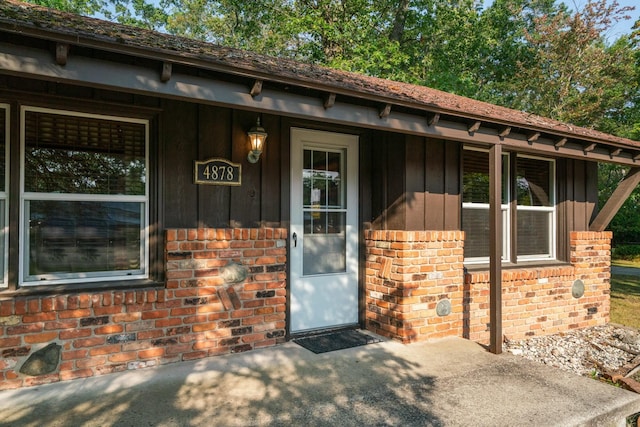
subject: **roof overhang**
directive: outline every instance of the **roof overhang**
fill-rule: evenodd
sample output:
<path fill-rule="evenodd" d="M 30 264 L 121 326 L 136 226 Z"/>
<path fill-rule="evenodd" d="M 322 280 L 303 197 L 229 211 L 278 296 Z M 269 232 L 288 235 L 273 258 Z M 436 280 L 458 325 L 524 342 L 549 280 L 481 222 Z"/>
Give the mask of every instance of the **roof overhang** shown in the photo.
<path fill-rule="evenodd" d="M 247 53 L 249 60 L 239 51 L 196 42 L 196 47 L 203 46 L 216 50 L 216 58 L 201 54 L 193 48 L 181 51 L 174 48 L 178 42 L 193 43 L 177 37 L 148 32 L 174 49 L 136 43 L 129 33 L 121 38 L 95 34 L 54 25 L 38 25 L 34 22 L 18 22 L 0 18 L 0 34 L 20 35 L 0 39 L 0 73 L 66 83 L 252 110 L 326 122 L 438 138 L 483 146 L 502 145 L 507 149 L 530 153 L 614 163 L 630 166 L 640 165 L 640 143 L 530 115 L 430 89 L 301 64 L 301 73 L 296 72 L 296 64 L 288 61 L 283 73 L 274 72 L 274 58 Z M 119 25 L 73 15 L 73 20 L 92 25 Z M 62 19 L 59 12 L 37 9 L 40 14 L 49 13 L 57 19 Z M 83 49 L 103 54 L 85 56 L 75 53 Z M 415 96 L 407 95 L 412 89 L 426 92 Z M 45 49 L 41 43 L 28 43 L 27 39 L 47 42 Z M 465 108 L 464 103 L 476 105 L 475 109 Z M 131 60 L 114 60 L 115 57 L 127 57 Z M 227 75 L 225 79 L 216 79 L 216 75 Z M 260 60 L 268 62 L 264 67 L 260 67 Z M 328 78 L 313 78 L 317 74 Z"/>

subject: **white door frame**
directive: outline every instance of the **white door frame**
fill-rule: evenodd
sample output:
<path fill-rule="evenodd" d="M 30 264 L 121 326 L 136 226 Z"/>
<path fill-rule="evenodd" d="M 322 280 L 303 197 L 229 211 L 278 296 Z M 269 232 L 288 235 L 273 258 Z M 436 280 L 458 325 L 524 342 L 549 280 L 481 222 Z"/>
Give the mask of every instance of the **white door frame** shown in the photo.
<path fill-rule="evenodd" d="M 296 128 L 291 128 L 291 224 L 289 233 L 290 275 L 290 288 L 289 323 L 292 334 L 359 324 L 359 285 L 358 276 L 359 264 L 358 245 L 359 241 L 358 212 L 358 147 L 359 137 L 355 135 Z M 303 186 L 304 152 L 305 148 L 323 151 L 342 153 L 342 175 L 346 175 L 343 204 L 346 209 L 346 219 L 344 226 L 344 271 L 315 274 L 304 274 L 305 249 L 308 249 L 307 259 L 317 259 L 317 255 L 311 257 L 310 234 L 306 239 L 309 246 L 305 247 L 305 229 L 304 224 L 305 214 L 312 215 L 309 206 L 303 208 Z M 339 234 L 322 234 L 319 236 L 337 236 L 339 242 Z M 343 208 L 328 212 L 345 212 Z"/>

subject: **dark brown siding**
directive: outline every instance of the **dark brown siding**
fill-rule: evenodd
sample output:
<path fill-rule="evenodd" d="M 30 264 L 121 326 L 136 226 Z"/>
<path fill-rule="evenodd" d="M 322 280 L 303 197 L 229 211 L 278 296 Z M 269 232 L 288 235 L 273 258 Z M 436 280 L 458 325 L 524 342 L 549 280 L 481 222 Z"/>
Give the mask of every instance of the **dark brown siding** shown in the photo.
<path fill-rule="evenodd" d="M 445 195 L 445 142 L 440 140 L 427 140 L 426 159 L 426 169 L 425 202 L 427 209 L 425 212 L 425 222 L 429 229 L 436 230 L 444 229 L 445 219 L 444 207 Z"/>
<path fill-rule="evenodd" d="M 281 147 L 283 139 L 280 132 L 281 128 L 280 124 L 281 120 L 279 117 L 263 115 L 262 119 L 262 123 L 265 128 L 269 130 L 269 135 L 265 149 L 262 154 L 261 167 L 262 176 L 261 189 L 262 196 L 261 217 L 261 226 L 276 227 L 280 226 L 282 220 L 280 199 L 282 191 L 282 176 L 285 170 L 288 177 L 288 169 L 282 167 Z M 286 190 L 288 193 L 288 186 Z"/>
<path fill-rule="evenodd" d="M 386 193 L 387 171 L 387 145 L 385 141 L 376 138 L 371 144 L 371 171 L 370 180 L 372 189 L 371 200 L 371 216 L 370 221 L 374 229 L 385 229 L 386 223 L 386 215 L 387 197 Z"/>
<path fill-rule="evenodd" d="M 461 145 L 455 142 L 439 140 L 426 140 L 426 159 L 425 204 L 426 208 L 425 215 L 425 230 L 459 230 L 461 222 L 460 167 Z"/>
<path fill-rule="evenodd" d="M 256 123 L 257 113 L 234 110 L 231 123 L 232 132 L 232 161 L 242 164 L 242 185 L 231 187 L 230 224 L 234 228 L 259 226 L 261 210 L 261 171 L 265 159 L 261 157 L 257 163 L 251 164 L 246 160 L 249 146 L 246 132 Z M 270 139 L 267 144 L 277 143 L 276 139 Z M 266 203 L 273 203 L 276 201 L 269 201 Z"/>
<path fill-rule="evenodd" d="M 413 136 L 406 136 L 406 166 L 405 170 L 406 178 L 406 189 L 405 193 L 406 209 L 406 230 L 424 230 L 425 224 L 425 147 L 424 138 Z"/>
<path fill-rule="evenodd" d="M 406 136 L 395 134 L 375 134 L 372 146 L 372 181 L 373 228 L 378 229 L 425 230 L 460 230 L 460 144 L 450 141 L 432 140 L 414 136 Z"/>
<path fill-rule="evenodd" d="M 394 230 L 402 230 L 406 228 L 406 207 L 405 203 L 406 191 L 406 144 L 404 135 L 384 133 L 384 139 L 387 145 L 386 168 L 386 173 L 387 179 L 386 186 L 386 228 Z"/>
<path fill-rule="evenodd" d="M 163 106 L 160 134 L 164 147 L 163 187 L 164 199 L 165 227 L 173 228 L 186 227 L 197 228 L 198 222 L 197 187 L 193 183 L 193 162 L 198 156 L 198 126 L 197 117 L 198 107 L 194 104 L 175 102 L 166 102 Z"/>
<path fill-rule="evenodd" d="M 199 130 L 198 153 L 197 159 L 204 160 L 211 158 L 231 159 L 231 130 L 229 126 L 232 118 L 231 109 L 204 106 L 199 106 Z M 197 189 L 199 202 L 198 207 L 198 217 L 199 227 L 222 228 L 229 225 L 229 216 L 230 186 L 206 185 L 198 185 Z"/>
<path fill-rule="evenodd" d="M 569 232 L 574 231 L 588 231 L 590 223 L 597 213 L 597 163 L 593 162 L 569 159 L 557 159 L 557 176 L 558 196 L 557 194 L 558 254 L 559 259 L 566 259 L 568 251 Z"/>
<path fill-rule="evenodd" d="M 264 152 L 256 165 L 247 161 L 248 146 L 247 131 L 256 124 L 257 113 L 167 100 L 163 105 L 162 122 L 160 136 L 164 151 L 164 207 L 165 227 L 208 227 L 213 228 L 236 227 L 280 226 L 281 218 L 281 153 L 280 118 L 276 116 L 262 115 L 262 123 L 269 134 Z M 205 160 L 214 157 L 223 158 L 242 165 L 242 186 L 198 185 L 194 183 L 193 169 L 195 160 Z"/>

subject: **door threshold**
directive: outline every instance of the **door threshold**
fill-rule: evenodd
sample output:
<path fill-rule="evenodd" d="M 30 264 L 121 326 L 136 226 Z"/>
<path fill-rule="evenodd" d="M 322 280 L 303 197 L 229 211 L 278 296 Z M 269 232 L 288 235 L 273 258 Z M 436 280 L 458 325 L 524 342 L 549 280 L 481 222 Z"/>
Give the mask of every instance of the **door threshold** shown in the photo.
<path fill-rule="evenodd" d="M 357 324 L 350 325 L 344 325 L 333 327 L 321 328 L 292 333 L 289 336 L 289 340 L 292 340 L 306 337 L 322 335 L 334 333 L 339 331 L 348 330 L 358 330 L 363 329 Z"/>

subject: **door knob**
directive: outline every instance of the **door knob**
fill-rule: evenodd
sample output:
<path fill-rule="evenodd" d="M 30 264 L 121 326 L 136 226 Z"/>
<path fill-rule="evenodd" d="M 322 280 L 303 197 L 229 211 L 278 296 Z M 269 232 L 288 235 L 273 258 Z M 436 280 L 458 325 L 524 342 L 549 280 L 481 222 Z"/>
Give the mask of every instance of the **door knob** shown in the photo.
<path fill-rule="evenodd" d="M 292 238 L 294 242 L 294 247 L 297 247 L 297 234 L 294 232 L 292 236 Z"/>

